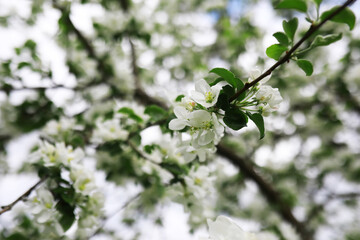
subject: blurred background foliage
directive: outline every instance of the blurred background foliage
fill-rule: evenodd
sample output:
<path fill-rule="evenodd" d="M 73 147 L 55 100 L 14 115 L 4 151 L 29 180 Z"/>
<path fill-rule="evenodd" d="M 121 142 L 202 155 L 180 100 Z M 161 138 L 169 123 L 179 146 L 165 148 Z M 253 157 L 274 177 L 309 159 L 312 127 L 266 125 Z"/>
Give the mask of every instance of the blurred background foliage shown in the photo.
<path fill-rule="evenodd" d="M 186 1 L 168 0 L 147 1 L 143 0 L 108 0 L 56 1 L 36 0 L 27 2 L 22 8 L 31 7 L 24 14 L 8 7 L 3 11 L 0 20 L 3 38 L 7 38 L 3 29 L 18 31 L 36 29 L 50 16 L 57 19 L 57 27 L 46 37 L 53 43 L 45 45 L 36 38 L 23 39 L 21 44 L 14 48 L 11 55 L 0 57 L 1 120 L 0 125 L 0 172 L 5 175 L 8 171 L 6 157 L 9 143 L 15 142 L 25 134 L 37 132 L 51 120 L 66 116 L 85 126 L 85 130 L 71 133 L 65 140 L 68 145 L 83 146 L 87 144 L 88 132 L 95 127 L 94 120 L 99 116 L 113 116 L 113 100 L 138 102 L 144 105 L 150 103 L 144 94 L 157 99 L 165 105 L 170 106 L 170 100 L 192 88 L 194 81 L 201 79 L 212 80 L 207 71 L 214 67 L 226 67 L 246 82 L 250 69 L 257 65 L 264 70 L 274 62 L 265 55 L 265 49 L 276 40 L 270 35 L 281 29 L 281 21 L 296 16 L 300 19 L 300 28 L 296 40 L 304 34 L 309 24 L 304 20 L 305 15 L 286 10 L 270 10 L 280 1 L 212 0 L 190 0 Z M 343 39 L 331 47 L 319 48 L 305 53 L 302 57 L 311 60 L 314 66 L 314 74 L 309 78 L 291 61 L 282 66 L 271 75 L 270 85 L 279 88 L 284 100 L 280 111 L 265 119 L 266 137 L 259 142 L 256 127 L 238 132 L 228 131 L 222 144 L 229 147 L 275 189 L 284 203 L 292 209 L 295 217 L 318 239 L 359 239 L 360 213 L 359 203 L 360 189 L 360 38 L 359 23 L 351 33 L 345 25 L 328 23 L 319 30 L 321 34 L 342 33 Z M 278 214 L 276 203 L 270 201 L 248 175 L 230 165 L 223 156 L 215 158 L 232 172 L 224 175 L 219 168 L 216 184 L 218 200 L 214 209 L 217 214 L 225 214 L 259 223 L 260 229 L 272 230 L 282 239 L 287 239 L 283 223 L 289 220 Z M 102 145 L 98 152 L 97 168 L 105 173 L 106 179 L 121 186 L 131 179 L 141 182 L 142 187 L 149 189 L 145 203 L 133 217 L 122 219 L 131 227 L 138 213 L 148 215 L 150 210 L 144 210 L 145 206 L 156 205 L 164 195 L 161 184 L 148 176 L 139 177 L 131 160 L 134 154 L 131 149 L 119 147 L 116 143 Z M 25 217 L 20 222 L 19 227 L 27 228 L 32 223 Z M 63 66 L 61 75 L 52 60 L 56 57 Z M 331 7 L 332 1 L 325 1 L 322 11 Z M 7 227 L 2 225 L 3 236 L 7 236 Z M 160 223 L 161 216 L 155 215 L 154 222 Z M 103 230 L 109 236 L 117 234 Z M 24 171 L 32 171 L 27 168 L 20 168 Z"/>

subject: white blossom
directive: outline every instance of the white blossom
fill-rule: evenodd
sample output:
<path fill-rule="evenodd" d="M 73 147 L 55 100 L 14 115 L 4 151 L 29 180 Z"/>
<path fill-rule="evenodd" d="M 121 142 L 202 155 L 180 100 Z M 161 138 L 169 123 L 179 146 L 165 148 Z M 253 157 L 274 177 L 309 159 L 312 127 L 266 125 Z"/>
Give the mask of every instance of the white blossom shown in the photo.
<path fill-rule="evenodd" d="M 178 106 L 174 108 L 174 113 L 177 118 L 170 121 L 169 124 L 169 128 L 172 130 L 181 130 L 187 126 L 189 126 L 189 113 L 184 107 Z"/>
<path fill-rule="evenodd" d="M 277 88 L 273 88 L 267 85 L 262 85 L 256 94 L 256 98 L 260 103 L 260 107 L 259 105 L 260 110 L 262 110 L 263 115 L 266 116 L 270 113 L 279 109 L 279 106 L 283 99 L 282 98 L 278 89 Z"/>
<path fill-rule="evenodd" d="M 71 180 L 75 183 L 73 185 L 76 191 L 81 193 L 85 195 L 89 195 L 91 191 L 95 190 L 96 188 L 95 179 L 93 173 L 80 164 L 73 164 L 72 166 L 71 164 L 70 176 Z"/>
<path fill-rule="evenodd" d="M 128 138 L 129 133 L 121 127 L 120 120 L 116 118 L 114 118 L 114 119 L 102 121 L 103 120 L 99 119 L 96 122 L 96 128 L 93 133 L 92 140 L 92 142 L 96 143 L 100 143 L 108 141 L 119 140 L 124 140 Z"/>
<path fill-rule="evenodd" d="M 49 143 L 45 141 L 41 141 L 39 145 L 39 149 L 31 155 L 31 161 L 36 161 L 40 160 L 44 161 L 45 166 L 53 166 L 61 164 L 68 165 L 72 162 L 77 162 L 83 158 L 84 157 L 84 153 L 82 149 L 78 148 L 74 150 L 72 146 L 65 146 L 65 143 L 57 143 L 54 145 Z"/>
<path fill-rule="evenodd" d="M 214 190 L 213 182 L 214 178 L 210 176 L 210 169 L 205 166 L 201 166 L 197 168 L 193 166 L 188 175 L 184 177 L 186 185 L 190 192 L 192 192 L 197 199 L 200 199 L 205 197 Z"/>
<path fill-rule="evenodd" d="M 54 197 L 52 196 L 51 192 L 46 189 L 43 187 L 36 189 L 36 198 L 35 196 L 30 204 L 33 206 L 31 211 L 34 215 L 39 223 L 44 223 L 49 221 L 53 221 L 55 219 L 56 213 Z"/>
<path fill-rule="evenodd" d="M 207 108 L 211 107 L 215 105 L 218 99 L 219 94 L 221 89 L 221 87 L 217 85 L 210 87 L 210 85 L 204 80 L 200 80 L 195 83 L 195 91 L 191 91 L 190 94 L 192 99 L 196 102 Z"/>
<path fill-rule="evenodd" d="M 248 82 L 254 81 L 256 79 L 260 76 L 261 76 L 262 72 L 259 68 L 260 67 L 256 67 L 250 71 L 249 74 Z M 263 84 L 264 84 L 271 78 L 271 74 L 265 77 L 258 83 Z"/>
<path fill-rule="evenodd" d="M 215 221 L 208 220 L 207 222 L 209 227 L 209 232 L 210 236 L 209 240 L 259 240 L 257 236 L 255 234 L 243 231 L 233 220 L 227 217 L 223 216 L 218 216 Z"/>

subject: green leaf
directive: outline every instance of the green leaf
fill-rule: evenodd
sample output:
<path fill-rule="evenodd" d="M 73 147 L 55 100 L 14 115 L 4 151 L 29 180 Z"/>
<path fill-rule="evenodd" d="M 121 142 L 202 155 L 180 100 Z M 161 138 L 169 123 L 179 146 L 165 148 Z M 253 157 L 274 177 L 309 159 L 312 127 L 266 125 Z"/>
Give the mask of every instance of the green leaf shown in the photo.
<path fill-rule="evenodd" d="M 282 32 L 277 32 L 272 35 L 277 39 L 280 44 L 287 46 L 289 45 L 289 40 L 286 34 Z"/>
<path fill-rule="evenodd" d="M 230 107 L 225 113 L 224 119 L 223 119 L 225 124 L 229 127 L 234 130 L 238 130 L 246 126 L 248 121 L 248 119 L 245 113 L 240 110 L 236 107 Z"/>
<path fill-rule="evenodd" d="M 128 115 L 128 117 L 134 120 L 139 123 L 142 123 L 143 121 L 143 119 L 134 112 L 133 109 L 126 107 L 124 107 L 120 109 L 119 108 L 118 113 L 122 113 Z"/>
<path fill-rule="evenodd" d="M 61 214 L 61 216 L 59 222 L 65 232 L 70 228 L 75 220 L 74 207 L 73 207 L 64 201 L 62 200 L 61 200 L 56 204 L 56 208 Z"/>
<path fill-rule="evenodd" d="M 319 7 L 322 2 L 322 0 L 312 0 L 316 3 L 317 7 Z"/>
<path fill-rule="evenodd" d="M 267 56 L 276 60 L 279 60 L 281 56 L 287 49 L 287 47 L 280 44 L 274 44 L 267 48 L 266 51 Z"/>
<path fill-rule="evenodd" d="M 154 105 L 151 105 L 146 107 L 144 113 L 150 116 L 152 121 L 156 122 L 161 120 L 167 117 L 167 112 L 162 108 L 158 106 Z"/>
<path fill-rule="evenodd" d="M 182 98 L 183 98 L 186 96 L 182 94 L 182 95 L 177 96 L 175 100 L 175 102 L 181 102 Z"/>
<path fill-rule="evenodd" d="M 336 22 L 339 23 L 344 23 L 348 25 L 351 31 L 354 28 L 356 20 L 355 14 L 348 8 L 345 8 L 339 13 L 333 17 L 330 21 Z M 338 9 L 341 7 L 337 6 L 327 11 L 323 12 L 321 16 L 320 17 L 321 20 L 323 20 L 326 18 Z"/>
<path fill-rule="evenodd" d="M 302 59 L 298 59 L 297 61 L 297 65 L 306 73 L 306 76 L 311 76 L 313 72 L 313 66 L 311 62 L 307 60 Z"/>
<path fill-rule="evenodd" d="M 282 24 L 283 26 L 283 28 L 286 34 L 290 39 L 292 41 L 293 41 L 298 25 L 298 19 L 296 18 L 294 18 L 288 21 L 284 20 Z"/>
<path fill-rule="evenodd" d="M 221 109 L 226 110 L 230 107 L 229 99 L 226 93 L 221 93 L 218 98 L 218 100 L 216 104 L 217 107 Z"/>
<path fill-rule="evenodd" d="M 222 68 L 215 68 L 211 70 L 210 73 L 214 73 L 219 76 L 221 77 L 227 82 L 235 88 L 236 88 L 236 86 L 235 75 L 233 73 L 226 69 Z"/>
<path fill-rule="evenodd" d="M 213 86 L 220 82 L 224 80 L 222 77 L 220 77 L 218 78 L 208 85 Z"/>
<path fill-rule="evenodd" d="M 227 96 L 228 97 L 230 98 L 231 97 L 235 94 L 235 90 L 232 86 L 228 85 L 224 85 L 222 89 L 223 93 L 225 93 Z"/>
<path fill-rule="evenodd" d="M 265 132 L 264 121 L 262 115 L 258 113 L 251 114 L 250 112 L 247 112 L 247 114 L 252 121 L 254 122 L 258 129 L 260 133 L 260 139 L 261 139 L 265 136 Z"/>
<path fill-rule="evenodd" d="M 236 78 L 237 82 L 237 89 L 238 91 L 242 89 L 245 85 L 240 79 Z M 242 95 L 241 93 L 237 99 L 239 101 L 243 100 L 244 99 L 246 95 L 246 91 L 242 93 Z"/>
<path fill-rule="evenodd" d="M 307 12 L 307 6 L 305 1 L 303 0 L 285 0 L 281 2 L 276 6 L 276 8 L 281 9 L 292 9 L 297 10 L 301 12 Z"/>
<path fill-rule="evenodd" d="M 18 233 L 14 233 L 9 236 L 4 239 L 6 240 L 27 240 L 29 239 L 28 236 L 24 236 L 23 234 L 16 232 Z"/>
<path fill-rule="evenodd" d="M 326 46 L 331 44 L 341 39 L 342 38 L 342 34 L 340 33 L 338 34 L 333 34 L 325 36 L 318 35 L 314 40 L 310 46 L 311 50 L 312 49 L 316 47 L 322 46 Z"/>

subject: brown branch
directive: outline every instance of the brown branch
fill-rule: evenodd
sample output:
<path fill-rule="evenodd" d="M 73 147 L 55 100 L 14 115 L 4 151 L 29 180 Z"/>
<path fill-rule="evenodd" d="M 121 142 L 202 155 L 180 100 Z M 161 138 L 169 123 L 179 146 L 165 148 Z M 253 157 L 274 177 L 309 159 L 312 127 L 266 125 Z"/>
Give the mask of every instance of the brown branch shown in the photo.
<path fill-rule="evenodd" d="M 305 225 L 305 224 L 296 219 L 287 203 L 283 200 L 280 193 L 268 182 L 257 173 L 251 164 L 249 164 L 247 160 L 235 154 L 231 149 L 220 143 L 217 147 L 217 153 L 222 156 L 227 158 L 231 163 L 238 167 L 241 172 L 245 174 L 245 176 L 253 180 L 257 185 L 262 193 L 270 203 L 274 205 L 276 210 L 280 215 L 280 216 L 294 227 L 300 235 L 303 240 L 309 240 L 313 239 L 313 234 Z"/>
<path fill-rule="evenodd" d="M 23 194 L 19 197 L 13 202 L 8 205 L 2 206 L 0 211 L 0 215 L 6 212 L 11 210 L 19 201 L 22 201 L 28 197 L 34 189 L 35 189 L 43 182 L 48 178 L 46 177 L 45 177 L 41 179 L 34 185 Z"/>
<path fill-rule="evenodd" d="M 347 0 L 343 5 L 331 14 L 324 19 L 319 23 L 314 25 L 311 25 L 309 29 L 301 39 L 288 51 L 284 57 L 283 57 L 265 72 L 257 78 L 251 82 L 245 84 L 244 87 L 234 94 L 229 100 L 229 102 L 231 102 L 238 98 L 240 95 L 253 86 L 259 82 L 264 78 L 269 75 L 278 67 L 284 63 L 290 60 L 292 54 L 299 48 L 301 44 L 305 41 L 324 24 L 328 21 L 330 20 L 338 14 L 344 9 L 348 6 L 355 2 L 357 0 Z"/>

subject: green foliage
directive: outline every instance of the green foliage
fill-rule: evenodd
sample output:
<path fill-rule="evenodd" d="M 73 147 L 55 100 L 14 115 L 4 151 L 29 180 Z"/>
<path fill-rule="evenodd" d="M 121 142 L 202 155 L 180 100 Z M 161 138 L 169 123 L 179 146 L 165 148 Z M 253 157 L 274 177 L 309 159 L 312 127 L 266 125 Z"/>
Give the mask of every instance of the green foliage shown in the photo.
<path fill-rule="evenodd" d="M 295 61 L 297 62 L 297 64 L 306 74 L 306 76 L 311 76 L 313 72 L 313 66 L 311 62 L 307 60 L 303 59 L 299 59 Z"/>
<path fill-rule="evenodd" d="M 246 126 L 247 126 L 248 119 L 246 115 L 243 111 L 239 110 L 239 108 L 233 106 L 229 108 L 225 113 L 224 119 L 223 119 L 225 124 L 229 127 L 234 130 L 238 130 Z"/>
<path fill-rule="evenodd" d="M 143 121 L 143 119 L 134 112 L 133 109 L 126 107 L 124 107 L 120 109 L 119 108 L 118 113 L 121 113 L 126 115 L 130 118 L 137 122 L 138 123 L 142 123 Z"/>
<path fill-rule="evenodd" d="M 254 122 L 258 129 L 260 133 L 260 139 L 262 139 L 265 135 L 264 119 L 263 118 L 261 114 L 257 113 L 251 114 L 250 112 L 246 112 L 246 113 L 253 122 Z"/>
<path fill-rule="evenodd" d="M 322 46 L 326 46 L 331 44 L 341 39 L 342 38 L 342 34 L 340 33 L 338 34 L 332 34 L 324 36 L 318 35 L 316 37 L 312 43 L 311 44 L 309 48 L 309 50 L 310 50 L 316 47 Z"/>
<path fill-rule="evenodd" d="M 354 28 L 356 20 L 355 14 L 348 8 L 344 8 L 340 13 L 333 17 L 330 21 L 347 24 L 351 30 Z M 322 13 L 320 17 L 321 20 L 324 20 L 334 12 L 338 10 L 340 7 L 337 6 L 329 10 Z"/>
<path fill-rule="evenodd" d="M 295 34 L 298 27 L 298 19 L 296 18 L 294 18 L 288 21 L 284 20 L 282 24 L 283 26 L 284 31 L 291 41 L 295 40 L 294 39 Z"/>
<path fill-rule="evenodd" d="M 313 0 L 317 6 L 318 8 L 322 2 L 322 0 Z"/>
<path fill-rule="evenodd" d="M 211 70 L 210 69 L 210 73 L 214 73 L 219 76 L 221 77 L 227 82 L 235 88 L 236 88 L 237 84 L 235 79 L 235 75 L 231 72 L 223 68 L 215 68 Z"/>
<path fill-rule="evenodd" d="M 56 208 L 61 214 L 61 216 L 59 222 L 62 227 L 64 231 L 66 231 L 71 227 L 75 220 L 74 207 L 65 201 L 61 199 L 57 202 L 56 207 Z"/>
<path fill-rule="evenodd" d="M 277 32 L 272 35 L 278 40 L 278 41 L 281 45 L 288 46 L 289 44 L 289 39 L 287 35 L 285 33 L 281 32 Z"/>
<path fill-rule="evenodd" d="M 186 97 L 182 94 L 178 96 L 177 96 L 175 100 L 175 102 L 181 102 L 182 98 Z"/>
<path fill-rule="evenodd" d="M 301 12 L 307 12 L 307 6 L 306 1 L 302 0 L 282 0 L 276 7 L 276 8 L 281 9 L 292 9 L 297 10 Z"/>
<path fill-rule="evenodd" d="M 272 45 L 266 49 L 266 55 L 271 58 L 275 60 L 279 60 L 281 56 L 284 52 L 288 50 L 288 48 L 287 47 L 280 44 L 275 44 L 273 45 Z"/>
<path fill-rule="evenodd" d="M 151 121 L 155 122 L 166 119 L 166 118 L 168 114 L 164 109 L 158 106 L 154 105 L 149 105 L 151 106 L 147 106 L 144 112 L 146 114 L 150 116 L 151 120 Z"/>

